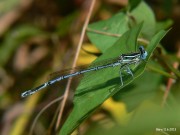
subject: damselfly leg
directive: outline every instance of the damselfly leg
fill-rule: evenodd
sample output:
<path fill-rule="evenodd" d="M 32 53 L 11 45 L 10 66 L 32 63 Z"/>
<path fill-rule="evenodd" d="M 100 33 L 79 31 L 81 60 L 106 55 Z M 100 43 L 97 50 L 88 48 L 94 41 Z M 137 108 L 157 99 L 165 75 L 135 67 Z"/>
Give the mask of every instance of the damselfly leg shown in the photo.
<path fill-rule="evenodd" d="M 124 71 L 132 76 L 132 80 L 134 77 L 134 76 L 129 66 L 129 64 L 125 65 L 124 65 L 120 67 L 120 71 L 119 72 L 121 85 L 122 87 L 124 83 L 123 82 L 123 78 L 122 80 L 123 75 L 122 77 L 122 71 Z"/>

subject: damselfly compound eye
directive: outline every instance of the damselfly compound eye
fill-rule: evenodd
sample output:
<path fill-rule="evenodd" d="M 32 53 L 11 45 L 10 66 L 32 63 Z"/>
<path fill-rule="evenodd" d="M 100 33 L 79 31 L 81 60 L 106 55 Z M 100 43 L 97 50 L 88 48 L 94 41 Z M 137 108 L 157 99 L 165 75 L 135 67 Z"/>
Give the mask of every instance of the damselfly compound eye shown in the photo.
<path fill-rule="evenodd" d="M 142 58 L 143 60 L 146 59 L 146 58 L 148 54 L 146 50 L 145 50 L 143 46 L 140 46 L 139 48 L 141 60 Z"/>

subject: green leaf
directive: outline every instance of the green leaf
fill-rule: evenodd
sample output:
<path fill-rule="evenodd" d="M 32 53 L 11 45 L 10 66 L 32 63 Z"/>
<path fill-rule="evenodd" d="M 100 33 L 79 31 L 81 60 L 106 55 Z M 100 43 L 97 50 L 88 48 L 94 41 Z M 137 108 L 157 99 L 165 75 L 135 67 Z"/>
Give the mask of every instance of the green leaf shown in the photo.
<path fill-rule="evenodd" d="M 149 133 L 150 134 L 154 133 L 156 130 L 158 133 L 157 129 L 163 129 L 165 132 L 165 127 L 166 129 L 170 129 L 170 127 L 179 129 L 179 125 L 177 124 L 176 124 L 180 119 L 180 114 L 179 116 L 180 110 L 179 106 L 176 106 L 172 107 L 171 105 L 171 109 L 167 108 L 163 108 L 159 105 L 154 103 L 154 101 L 145 100 L 138 108 L 137 108 L 132 118 L 126 127 L 123 127 L 115 130 L 117 134 L 121 135 L 144 135 Z M 178 134 L 178 131 L 174 131 L 175 134 Z M 164 133 L 170 133 L 173 131 L 169 132 L 168 132 L 168 130 Z"/>
<path fill-rule="evenodd" d="M 100 21 L 89 25 L 87 34 L 90 40 L 100 51 L 104 53 L 107 49 L 113 45 L 118 39 L 123 34 L 129 29 L 131 25 L 133 27 L 140 23 L 144 21 L 144 24 L 142 29 L 142 33 L 143 37 L 148 38 L 146 39 L 151 39 L 154 34 L 155 34 L 156 30 L 156 23 L 154 14 L 150 8 L 145 2 L 141 2 L 136 8 L 129 13 L 123 12 L 121 12 L 106 20 Z M 148 19 L 147 17 L 148 15 Z"/>
<path fill-rule="evenodd" d="M 138 5 L 142 0 L 128 0 L 129 4 L 128 7 L 129 5 L 129 9 L 130 11 L 137 7 Z"/>
<path fill-rule="evenodd" d="M 128 30 L 128 20 L 126 14 L 124 12 L 120 12 L 109 19 L 97 22 L 89 25 L 88 27 L 91 29 L 107 33 L 122 34 Z M 90 31 L 88 31 L 87 34 L 91 42 L 102 52 L 104 52 L 115 43 L 118 39 L 118 37 L 114 36 L 104 35 L 106 34 L 101 34 Z"/>
<path fill-rule="evenodd" d="M 173 22 L 173 20 L 169 19 L 167 19 L 167 20 L 159 22 L 157 22 L 156 27 L 156 31 L 158 31 L 162 29 L 167 29 L 172 26 Z"/>
<path fill-rule="evenodd" d="M 21 43 L 30 38 L 34 36 L 45 35 L 44 32 L 37 28 L 33 26 L 26 25 L 22 25 L 20 26 L 15 28 L 11 31 L 8 32 L 5 36 L 5 38 L 0 47 L 0 66 L 1 66 L 5 65 L 13 53 L 20 44 L 21 46 Z"/>
<path fill-rule="evenodd" d="M 85 74 L 85 75 L 78 87 L 75 94 L 74 101 L 74 107 L 71 113 L 60 131 L 59 135 L 65 135 L 69 134 L 78 126 L 83 122 L 83 120 L 90 116 L 95 109 L 99 106 L 107 99 L 116 93 L 124 87 L 129 84 L 144 72 L 144 68 L 145 70 L 146 62 L 144 61 L 137 66 L 133 71 L 134 75 L 134 78 L 128 75 L 124 76 L 123 79 L 124 85 L 120 87 L 119 68 L 119 67 L 110 68 L 105 70 L 99 70 L 98 72 L 90 73 Z M 126 45 L 129 44 L 131 45 L 131 49 L 134 49 L 136 45 L 137 36 L 138 36 L 142 26 L 142 23 L 128 31 L 121 37 L 119 38 L 115 44 L 111 47 L 101 56 L 94 62 L 96 62 L 112 57 L 116 57 L 120 55 L 128 52 L 127 49 Z M 148 60 L 153 51 L 157 44 L 160 40 L 165 34 L 166 33 L 165 31 L 161 31 L 153 38 L 148 47 Z"/>
<path fill-rule="evenodd" d="M 169 78 L 177 79 L 177 77 L 176 76 L 171 74 L 171 73 L 166 72 L 164 66 L 163 65 L 159 65 L 161 64 L 155 61 L 150 60 L 148 64 L 147 63 L 147 68 L 152 71 L 156 73 L 157 73 Z"/>
<path fill-rule="evenodd" d="M 146 72 L 145 76 L 143 76 L 137 79 L 134 84 L 138 87 L 134 87 L 132 84 L 131 86 L 129 85 L 121 91 L 120 90 L 118 94 L 120 95 L 122 101 L 124 101 L 127 105 L 127 106 L 130 111 L 134 108 L 142 101 L 146 98 L 150 98 L 155 94 L 154 92 L 156 91 L 153 91 L 156 87 L 157 86 L 160 79 L 160 76 L 154 74 L 154 76 L 151 72 L 151 75 Z M 152 39 L 149 44 L 147 48 L 148 55 L 146 60 L 148 61 L 149 60 L 152 53 L 160 41 L 165 35 L 168 31 L 161 30 L 161 31 L 156 34 Z M 141 70 L 144 70 L 147 63 L 144 62 L 139 65 L 140 68 L 136 68 L 134 72 L 134 74 L 138 74 L 139 76 L 143 71 Z M 137 93 L 142 93 L 145 89 L 146 91 L 146 95 L 140 94 L 143 96 L 139 97 Z M 125 92 L 123 91 L 127 88 L 129 88 L 129 90 Z M 132 98 L 132 94 L 137 95 L 133 97 Z M 149 86 L 149 82 L 151 82 L 151 86 Z M 153 77 L 153 80 L 149 80 L 147 79 L 152 79 Z M 143 83 L 142 85 L 142 81 L 143 79 Z M 148 88 L 145 88 L 146 87 Z"/>
<path fill-rule="evenodd" d="M 142 33 L 144 38 L 151 39 L 154 34 L 155 34 L 156 30 L 156 22 L 154 14 L 152 10 L 146 3 L 142 1 L 134 10 L 133 9 L 131 13 L 130 11 L 130 15 L 134 18 L 131 23 L 132 24 L 134 23 L 135 25 L 143 21 L 144 21 L 144 24 L 142 29 Z"/>
<path fill-rule="evenodd" d="M 151 98 L 155 96 L 157 92 L 157 88 L 159 85 L 161 81 L 162 77 L 161 75 L 150 72 L 145 71 L 142 76 L 138 77 L 133 83 L 125 87 L 113 96 L 113 97 L 115 100 L 119 100 L 126 104 L 127 110 L 130 111 L 134 110 L 137 106 L 145 100 L 151 99 Z M 148 84 L 151 83 L 151 85 Z"/>
<path fill-rule="evenodd" d="M 122 130 L 121 130 L 119 134 L 132 134 L 137 135 L 144 134 L 148 132 L 152 132 L 156 130 L 156 128 L 163 128 L 167 127 L 168 128 L 172 126 L 174 127 L 177 125 L 173 125 L 179 121 L 180 119 L 180 117 L 179 112 L 180 112 L 179 108 L 176 108 L 172 107 L 171 109 L 167 108 L 163 108 L 161 107 L 157 104 L 153 103 L 153 101 L 144 101 L 136 110 L 135 114 L 134 112 L 134 116 L 131 120 L 127 127 Z M 178 107 L 177 105 L 176 107 Z"/>
<path fill-rule="evenodd" d="M 125 126 L 120 125 L 114 122 L 112 126 L 110 128 L 106 128 L 106 126 L 103 126 L 96 122 L 91 123 L 90 127 L 88 127 L 88 131 L 86 131 L 85 135 L 134 135 L 153 135 L 156 131 L 156 135 L 168 135 L 171 133 L 175 133 L 172 135 L 179 135 L 180 133 L 179 129 L 180 125 L 176 123 L 180 120 L 180 114 L 179 116 L 180 111 L 179 104 L 168 105 L 168 107 L 163 107 L 153 100 L 146 100 L 140 104 L 136 109 L 131 116 L 132 116 L 129 121 Z M 159 96 L 157 98 L 161 99 L 163 97 Z"/>

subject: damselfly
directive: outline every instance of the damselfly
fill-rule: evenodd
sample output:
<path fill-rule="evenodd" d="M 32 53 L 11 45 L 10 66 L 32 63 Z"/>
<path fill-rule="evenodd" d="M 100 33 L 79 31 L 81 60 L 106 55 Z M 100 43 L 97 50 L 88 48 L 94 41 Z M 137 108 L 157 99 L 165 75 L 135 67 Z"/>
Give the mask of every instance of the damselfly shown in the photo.
<path fill-rule="evenodd" d="M 72 72 L 72 71 L 68 73 L 55 78 L 35 88 L 26 91 L 21 94 L 21 97 L 25 97 L 31 95 L 40 90 L 46 87 L 62 80 L 65 79 L 89 72 L 91 72 L 101 70 L 107 68 L 118 66 L 120 66 L 120 69 L 119 74 L 120 78 L 121 86 L 123 86 L 122 70 L 126 69 L 126 72 L 132 76 L 133 78 L 134 76 L 129 66 L 129 65 L 136 64 L 137 64 L 143 60 L 145 60 L 147 56 L 147 51 L 143 48 L 145 47 L 141 46 L 139 48 L 139 52 L 137 52 L 126 54 L 122 54 L 118 57 L 107 61 L 107 60 L 101 62 L 95 63 L 93 65 L 86 69 L 80 69 L 77 71 Z"/>

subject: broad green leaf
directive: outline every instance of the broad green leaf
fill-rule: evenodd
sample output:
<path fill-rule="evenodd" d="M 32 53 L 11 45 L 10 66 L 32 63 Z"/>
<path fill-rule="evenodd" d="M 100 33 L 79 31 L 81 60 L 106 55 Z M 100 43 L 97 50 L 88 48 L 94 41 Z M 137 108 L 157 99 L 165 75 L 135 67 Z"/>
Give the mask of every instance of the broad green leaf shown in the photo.
<path fill-rule="evenodd" d="M 90 116 L 91 113 L 107 99 L 116 93 L 135 79 L 142 74 L 145 68 L 147 62 L 144 61 L 138 65 L 139 66 L 134 69 L 133 68 L 134 78 L 128 75 L 124 76 L 123 79 L 124 85 L 120 87 L 119 68 L 119 67 L 110 68 L 105 70 L 99 70 L 98 72 L 90 73 L 91 74 L 90 76 L 88 72 L 81 81 L 76 91 L 74 99 L 74 107 L 71 113 L 60 131 L 60 135 L 66 135 L 71 133 L 76 127 L 80 125 L 83 120 Z M 131 45 L 131 49 L 134 49 L 136 45 L 137 36 L 138 36 L 142 26 L 142 22 L 141 24 L 137 26 L 126 32 L 123 36 L 119 38 L 115 44 L 111 47 L 101 56 L 96 60 L 96 62 L 112 57 L 116 57 L 120 55 L 121 54 L 127 53 L 127 50 L 126 45 L 129 44 Z M 148 47 L 148 55 L 147 60 L 149 59 L 151 54 L 159 41 L 164 36 L 166 32 L 165 31 L 161 31 L 153 38 Z"/>
<path fill-rule="evenodd" d="M 126 32 L 128 29 L 129 31 L 130 26 L 134 27 L 135 26 L 143 21 L 144 21 L 144 23 L 141 34 L 146 38 L 150 40 L 155 33 L 156 31 L 156 23 L 154 15 L 152 11 L 148 5 L 144 2 L 141 2 L 135 9 L 128 13 L 124 12 L 121 12 L 106 20 L 100 21 L 89 25 L 88 33 L 87 33 L 90 40 L 101 52 L 104 52 L 116 42 L 120 36 Z M 127 45 L 127 50 L 129 47 L 129 45 Z M 131 51 L 133 50 L 128 50 Z M 148 19 L 147 17 L 148 15 Z"/>
<path fill-rule="evenodd" d="M 124 12 L 120 12 L 109 19 L 97 22 L 89 25 L 88 27 L 91 29 L 107 33 L 116 34 L 122 34 L 128 30 L 128 19 L 125 13 Z M 104 52 L 115 43 L 118 39 L 118 37 L 114 36 L 104 35 L 106 34 L 101 34 L 90 31 L 87 32 L 88 36 L 92 43 L 102 52 Z"/>
<path fill-rule="evenodd" d="M 17 27 L 13 29 L 14 30 L 8 32 L 5 36 L 5 38 L 3 42 L 1 43 L 0 50 L 0 66 L 2 66 L 7 63 L 9 59 L 18 46 L 22 44 L 21 43 L 30 38 L 34 36 L 45 35 L 44 32 L 37 28 L 32 26 L 27 25 L 24 25 Z"/>
<path fill-rule="evenodd" d="M 161 81 L 162 77 L 161 75 L 150 72 L 145 71 L 142 76 L 138 77 L 133 83 L 125 87 L 113 96 L 115 100 L 119 100 L 126 104 L 127 110 L 130 111 L 131 111 L 136 108 L 139 104 L 145 100 L 146 100 L 150 99 L 156 95 L 157 91 L 157 89 Z M 150 86 L 149 84 L 150 82 Z"/>
<path fill-rule="evenodd" d="M 142 29 L 142 33 L 144 38 L 151 39 L 154 34 L 155 34 L 156 30 L 156 23 L 154 14 L 152 10 L 146 3 L 142 1 L 134 10 L 133 9 L 131 13 L 130 11 L 130 15 L 133 16 L 134 19 L 131 22 L 132 25 L 134 23 L 135 25 L 143 21 L 144 21 L 144 24 Z"/>
<path fill-rule="evenodd" d="M 117 94 L 122 94 L 122 95 L 122 100 L 128 105 L 128 109 L 131 110 L 142 101 L 143 101 L 144 98 L 142 97 L 139 99 L 138 100 L 138 96 L 134 97 L 135 98 L 131 100 L 126 99 L 126 95 L 131 97 L 132 95 L 133 94 L 138 95 L 136 93 L 140 92 L 141 93 L 146 86 L 149 86 L 146 90 L 149 92 L 148 95 L 144 96 L 144 97 L 148 97 L 151 98 L 154 94 L 154 93 L 153 89 L 157 86 L 158 82 L 151 81 L 151 86 L 147 85 L 144 85 L 138 86 L 137 90 L 136 87 L 132 88 L 131 85 L 128 85 L 127 88 L 129 87 L 129 90 L 131 87 L 131 90 L 127 91 L 127 94 L 122 90 Z M 147 65 L 148 60 L 149 60 L 152 53 L 160 41 L 167 32 L 163 30 L 162 30 L 156 34 L 151 40 L 147 48 L 148 55 L 146 60 L 147 62 L 140 63 L 139 67 L 141 68 L 136 68 L 134 72 L 134 74 L 140 75 L 143 71 L 141 70 L 144 70 L 146 65 Z M 141 85 L 138 83 L 142 83 L 142 82 L 146 84 L 147 83 L 149 83 L 147 76 L 143 76 L 145 77 L 141 77 L 137 79 L 135 83 L 137 85 Z M 159 81 L 160 77 L 157 76 L 159 75 L 153 75 L 152 73 L 151 77 L 154 77 L 154 80 Z M 125 93 L 125 94 L 123 94 L 122 93 L 124 92 Z M 133 100 L 134 102 L 134 103 L 132 102 Z M 141 81 L 138 80 L 143 80 Z M 151 92 L 152 90 L 152 94 Z M 128 94 L 129 92 L 129 96 Z M 123 96 L 124 95 L 124 98 Z"/>
<path fill-rule="evenodd" d="M 129 4 L 128 3 L 129 9 L 130 11 L 137 7 L 138 5 L 142 0 L 128 0 Z"/>
<path fill-rule="evenodd" d="M 158 31 L 162 29 L 167 29 L 172 26 L 173 22 L 173 20 L 169 19 L 164 21 L 158 22 L 156 24 L 156 31 Z"/>
<path fill-rule="evenodd" d="M 147 100 L 141 103 L 141 104 L 136 110 L 132 118 L 127 126 L 128 127 L 122 128 L 123 129 L 119 130 L 119 134 L 126 134 L 130 135 L 131 134 L 136 135 L 140 135 L 150 133 L 154 133 L 156 130 L 156 128 L 169 128 L 173 126 L 174 128 L 179 127 L 176 123 L 180 120 L 180 114 L 179 116 L 180 110 L 180 108 L 175 108 L 171 106 L 171 109 L 167 108 L 162 108 L 160 105 L 156 104 L 152 101 Z M 177 105 L 176 107 L 178 107 Z"/>
<path fill-rule="evenodd" d="M 114 123 L 113 122 L 114 125 L 109 128 L 105 128 L 107 127 L 94 122 L 95 123 L 91 124 L 91 129 L 87 131 L 86 135 L 101 135 L 99 134 L 106 135 L 152 135 L 155 133 L 158 135 L 168 135 L 172 133 L 174 135 L 179 135 L 180 133 L 179 129 L 180 127 L 179 123 L 180 119 L 180 114 L 179 116 L 180 110 L 179 105 L 175 105 L 172 107 L 171 105 L 171 108 L 167 107 L 162 108 L 162 106 L 158 105 L 157 102 L 150 100 L 146 100 L 140 104 L 138 108 L 134 111 L 133 115 L 127 124 L 124 126 Z M 106 125 L 108 124 L 108 122 L 107 121 Z M 157 97 L 160 98 L 162 97 Z"/>

